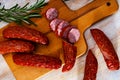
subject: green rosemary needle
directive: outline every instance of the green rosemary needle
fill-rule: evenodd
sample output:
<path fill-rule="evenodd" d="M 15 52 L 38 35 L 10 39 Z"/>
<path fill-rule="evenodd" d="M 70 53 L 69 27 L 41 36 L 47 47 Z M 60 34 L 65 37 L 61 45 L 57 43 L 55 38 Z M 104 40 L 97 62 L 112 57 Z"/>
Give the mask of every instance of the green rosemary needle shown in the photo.
<path fill-rule="evenodd" d="M 0 7 L 0 20 L 3 21 L 8 22 L 6 23 L 14 22 L 18 24 L 22 24 L 24 21 L 24 23 L 36 25 L 32 20 L 29 19 L 34 18 L 40 18 L 41 17 L 40 10 L 39 9 L 46 5 L 45 0 L 37 0 L 36 3 L 28 7 L 29 3 L 28 3 L 22 7 L 21 7 L 17 4 L 9 9 L 5 9 L 5 7 L 4 5 L 1 9 Z"/>

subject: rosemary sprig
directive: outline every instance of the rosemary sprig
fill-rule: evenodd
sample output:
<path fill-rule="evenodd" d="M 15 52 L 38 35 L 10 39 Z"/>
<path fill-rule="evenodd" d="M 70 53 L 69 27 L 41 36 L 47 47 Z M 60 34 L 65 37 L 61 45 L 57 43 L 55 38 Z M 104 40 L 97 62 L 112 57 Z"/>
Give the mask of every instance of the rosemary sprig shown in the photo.
<path fill-rule="evenodd" d="M 18 24 L 22 24 L 24 21 L 24 23 L 36 25 L 32 20 L 29 19 L 34 18 L 39 18 L 43 15 L 40 14 L 40 10 L 37 9 L 41 8 L 46 5 L 45 0 L 37 0 L 36 3 L 28 7 L 29 3 L 28 3 L 22 7 L 21 7 L 17 4 L 9 9 L 5 9 L 5 7 L 4 5 L 1 9 L 0 7 L 0 20 L 3 21 L 10 23 L 10 22 L 14 22 Z"/>

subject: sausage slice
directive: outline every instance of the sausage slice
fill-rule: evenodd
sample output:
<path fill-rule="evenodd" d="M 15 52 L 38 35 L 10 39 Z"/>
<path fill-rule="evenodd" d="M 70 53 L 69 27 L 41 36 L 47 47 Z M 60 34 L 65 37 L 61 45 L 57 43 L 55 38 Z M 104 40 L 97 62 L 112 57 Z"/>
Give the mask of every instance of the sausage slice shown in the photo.
<path fill-rule="evenodd" d="M 52 20 L 58 17 L 58 12 L 56 8 L 51 8 L 47 10 L 46 14 L 46 18 L 51 21 Z"/>
<path fill-rule="evenodd" d="M 75 28 L 75 26 L 72 26 L 70 25 L 62 29 L 62 33 L 61 34 L 63 39 L 69 40 L 68 39 L 68 35 L 69 31 L 73 28 Z"/>
<path fill-rule="evenodd" d="M 57 18 L 53 20 L 50 22 L 50 27 L 52 31 L 55 31 L 57 27 L 62 21 L 61 19 L 57 19 Z"/>

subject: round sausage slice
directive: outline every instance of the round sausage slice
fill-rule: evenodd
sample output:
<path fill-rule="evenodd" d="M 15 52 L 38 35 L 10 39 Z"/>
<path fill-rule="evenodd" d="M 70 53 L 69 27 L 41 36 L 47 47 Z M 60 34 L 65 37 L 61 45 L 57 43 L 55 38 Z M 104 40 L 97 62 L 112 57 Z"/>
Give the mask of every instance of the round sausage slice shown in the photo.
<path fill-rule="evenodd" d="M 52 20 L 58 17 L 58 12 L 56 8 L 51 8 L 47 10 L 46 14 L 46 18 L 51 21 Z"/>
<path fill-rule="evenodd" d="M 75 28 L 75 26 L 72 26 L 70 25 L 62 29 L 61 36 L 62 34 L 62 38 L 67 40 L 68 39 L 68 35 L 69 31 L 73 28 Z"/>
<path fill-rule="evenodd" d="M 63 20 L 57 27 L 57 31 L 56 29 L 57 33 L 58 34 L 56 35 L 61 36 L 62 29 L 68 26 L 70 24 L 68 22 Z"/>
<path fill-rule="evenodd" d="M 50 27 L 52 31 L 55 31 L 57 27 L 62 21 L 61 19 L 57 19 L 57 18 L 53 20 L 50 22 Z"/>
<path fill-rule="evenodd" d="M 77 28 L 73 28 L 69 31 L 68 36 L 68 40 L 70 43 L 74 43 L 78 41 L 80 37 L 80 32 Z"/>

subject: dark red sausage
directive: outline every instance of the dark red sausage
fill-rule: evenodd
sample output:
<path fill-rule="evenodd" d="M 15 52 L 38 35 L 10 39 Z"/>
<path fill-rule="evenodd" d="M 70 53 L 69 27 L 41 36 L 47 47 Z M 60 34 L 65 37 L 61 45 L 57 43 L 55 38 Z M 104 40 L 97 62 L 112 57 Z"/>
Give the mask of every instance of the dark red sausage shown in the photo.
<path fill-rule="evenodd" d="M 63 41 L 63 45 L 64 59 L 65 63 L 62 69 L 62 72 L 64 72 L 68 71 L 72 69 L 75 63 L 76 59 L 77 48 L 71 44 L 67 42 Z"/>
<path fill-rule="evenodd" d="M 20 40 L 5 40 L 7 41 L 0 42 L 0 54 L 3 54 L 13 52 L 28 52 L 33 50 L 34 49 L 34 45 L 33 45 L 29 42 L 24 41 Z"/>
<path fill-rule="evenodd" d="M 98 63 L 96 58 L 93 54 L 91 50 L 89 50 L 86 58 L 85 70 L 84 71 L 84 76 L 83 80 L 96 80 L 96 76 L 98 67 Z"/>
<path fill-rule="evenodd" d="M 108 38 L 101 30 L 97 29 L 91 29 L 91 33 L 93 37 L 101 51 L 103 55 L 103 56 L 108 68 L 111 70 L 118 70 L 119 68 L 119 60 L 116 52 L 115 51 L 115 50 L 112 43 L 111 42 Z"/>
<path fill-rule="evenodd" d="M 48 42 L 49 42 L 47 37 L 40 32 L 36 30 L 30 28 L 24 27 L 15 26 L 11 26 L 7 28 L 3 31 L 3 34 L 4 38 L 16 38 L 21 39 L 28 40 L 42 44 L 48 44 Z"/>
<path fill-rule="evenodd" d="M 30 54 L 26 53 L 28 54 L 24 53 L 18 53 L 14 55 L 13 56 L 13 60 L 17 65 L 26 66 L 40 67 L 42 67 L 52 69 L 56 69 L 60 68 L 62 63 L 60 59 L 58 58 L 56 58 L 48 56 L 35 54 Z"/>
<path fill-rule="evenodd" d="M 51 8 L 47 10 L 46 14 L 46 18 L 51 21 L 52 20 L 58 17 L 58 13 L 57 9 L 53 8 Z"/>

